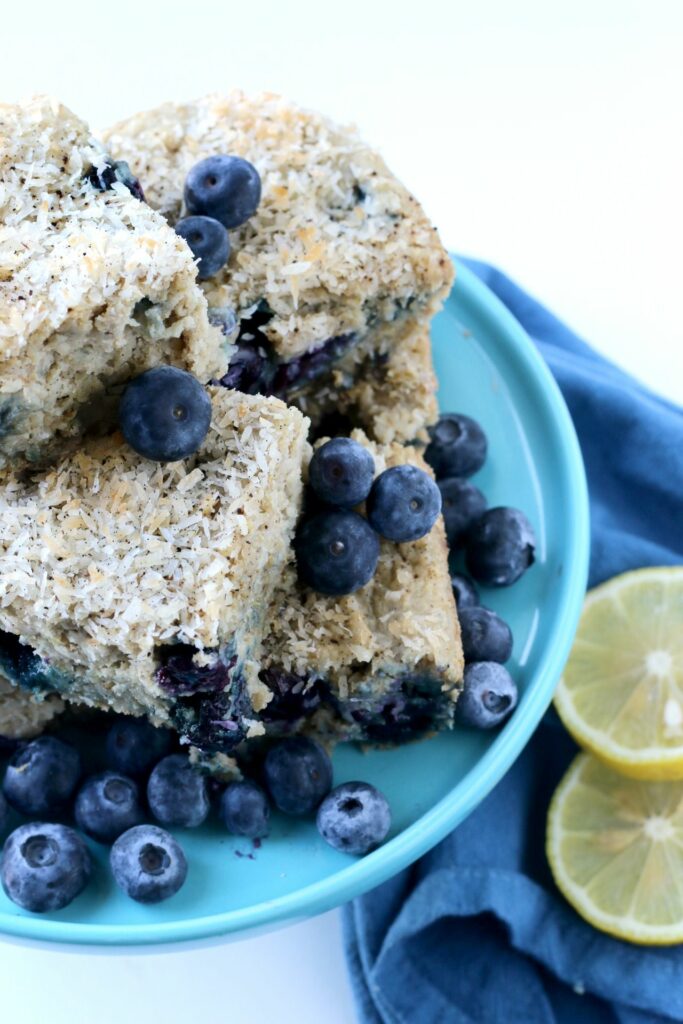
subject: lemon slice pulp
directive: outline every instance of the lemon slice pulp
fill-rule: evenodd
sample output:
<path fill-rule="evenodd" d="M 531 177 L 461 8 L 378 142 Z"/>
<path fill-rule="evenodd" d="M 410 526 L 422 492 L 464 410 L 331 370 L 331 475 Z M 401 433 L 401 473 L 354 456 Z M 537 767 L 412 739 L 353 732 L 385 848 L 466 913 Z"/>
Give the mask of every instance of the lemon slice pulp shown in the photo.
<path fill-rule="evenodd" d="M 555 695 L 555 706 L 565 725 L 577 741 L 620 772 L 642 779 L 683 779 L 683 566 L 639 570 L 618 576 L 591 591 L 587 597 L 570 657 Z"/>
<path fill-rule="evenodd" d="M 582 917 L 596 927 L 616 937 L 641 944 L 665 945 L 683 942 L 683 781 L 652 782 L 623 777 L 588 753 L 581 753 L 574 760 L 553 797 L 548 815 L 547 854 L 558 888 Z"/>

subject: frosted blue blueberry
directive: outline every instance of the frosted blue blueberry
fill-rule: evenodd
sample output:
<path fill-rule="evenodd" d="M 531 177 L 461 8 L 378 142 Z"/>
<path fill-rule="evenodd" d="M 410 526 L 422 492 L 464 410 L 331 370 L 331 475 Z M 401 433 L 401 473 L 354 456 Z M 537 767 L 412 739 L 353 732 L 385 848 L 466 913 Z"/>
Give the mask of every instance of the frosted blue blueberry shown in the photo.
<path fill-rule="evenodd" d="M 154 727 L 145 718 L 129 717 L 122 717 L 113 724 L 107 735 L 105 745 L 105 755 L 108 766 L 114 771 L 133 777 L 145 776 L 162 757 L 169 753 L 172 743 L 172 735 L 169 730 Z"/>
<path fill-rule="evenodd" d="M 36 913 L 59 910 L 67 906 L 85 888 L 91 873 L 90 855 L 81 837 L 72 829 L 64 825 L 33 822 L 21 826 L 11 833 L 4 844 L 0 869 L 0 881 L 5 892 L 12 901 L 24 909 Z"/>
<path fill-rule="evenodd" d="M 131 898 L 143 904 L 154 904 L 169 898 L 178 892 L 186 880 L 188 867 L 182 848 L 168 832 L 153 825 L 138 825 L 122 834 L 114 843 L 110 852 L 110 866 L 117 885 Z"/>
<path fill-rule="evenodd" d="M 466 479 L 455 477 L 448 477 L 438 481 L 438 485 L 442 498 L 442 511 L 447 540 L 450 549 L 454 550 L 460 547 L 463 543 L 469 530 L 486 509 L 487 505 L 486 499 L 482 492 Z"/>
<path fill-rule="evenodd" d="M 516 706 L 518 698 L 517 688 L 508 671 L 497 662 L 475 662 L 465 667 L 463 688 L 456 705 L 456 718 L 462 724 L 481 729 L 488 730 L 501 724 L 512 712 Z"/>
<path fill-rule="evenodd" d="M 391 812 L 385 796 L 372 785 L 361 782 L 348 782 L 334 788 L 320 805 L 317 816 L 317 827 L 322 837 L 335 849 L 356 856 L 363 856 L 379 846 L 387 836 L 391 823 Z"/>
<path fill-rule="evenodd" d="M 474 607 L 480 603 L 479 594 L 476 587 L 468 577 L 462 574 L 455 572 L 451 572 L 451 583 L 458 612 L 463 611 L 467 608 Z"/>
<path fill-rule="evenodd" d="M 512 633 L 507 623 L 494 612 L 480 605 L 459 610 L 459 617 L 464 658 L 466 662 L 506 662 L 511 656 L 513 644 Z"/>
<path fill-rule="evenodd" d="M 81 772 L 81 763 L 78 751 L 71 746 L 52 736 L 42 736 L 25 744 L 14 753 L 6 769 L 3 785 L 3 792 L 9 804 L 24 815 L 31 816 L 44 816 L 63 809 L 76 789 Z"/>
<path fill-rule="evenodd" d="M 505 507 L 496 507 L 485 512 L 470 529 L 467 539 L 466 556 L 467 569 L 479 583 L 494 586 L 508 586 L 517 581 L 534 562 L 536 541 L 533 529 L 525 515 L 517 509 Z"/>
<path fill-rule="evenodd" d="M 118 773 L 107 771 L 90 777 L 84 782 L 77 795 L 74 807 L 74 815 L 77 826 L 90 837 L 102 843 L 111 843 L 126 830 L 141 823 L 144 819 L 137 784 L 131 779 Z"/>
<path fill-rule="evenodd" d="M 206 779 L 190 762 L 185 754 L 171 754 L 161 760 L 155 767 L 150 775 L 147 787 L 147 796 L 150 809 L 154 817 L 164 825 L 173 826 L 196 827 L 202 824 L 209 812 L 210 806 Z"/>
<path fill-rule="evenodd" d="M 425 451 L 425 460 L 432 466 L 437 479 L 454 476 L 469 477 L 482 467 L 486 459 L 488 444 L 486 436 L 480 425 L 472 418 L 463 414 L 447 413 L 442 415 L 434 426 L 429 428 L 430 442 Z"/>

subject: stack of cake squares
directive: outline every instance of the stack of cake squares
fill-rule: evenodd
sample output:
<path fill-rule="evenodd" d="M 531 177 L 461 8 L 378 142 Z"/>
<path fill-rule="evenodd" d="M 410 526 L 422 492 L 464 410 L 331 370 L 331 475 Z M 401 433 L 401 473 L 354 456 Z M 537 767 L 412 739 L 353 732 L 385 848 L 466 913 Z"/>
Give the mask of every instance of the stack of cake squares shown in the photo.
<path fill-rule="evenodd" d="M 426 468 L 420 452 L 437 412 L 428 326 L 452 284 L 452 264 L 421 207 L 356 133 L 268 94 L 249 98 L 238 92 L 185 104 L 168 104 L 120 123 L 95 140 L 87 126 L 64 107 L 46 98 L 0 108 L 0 735 L 22 738 L 38 731 L 67 704 L 146 716 L 206 755 L 231 753 L 258 737 L 306 730 L 326 739 L 394 743 L 450 726 L 464 668 L 442 521 L 422 540 L 406 544 L 382 543 L 378 570 L 369 585 L 346 597 L 323 597 L 298 581 L 292 541 L 300 513 L 312 443 L 330 434 L 348 433 L 371 450 L 378 470 L 408 462 Z M 212 402 L 212 426 L 200 450 L 183 461 L 159 464 L 134 453 L 117 430 L 117 403 L 129 379 L 160 363 L 188 369 L 207 387 Z M 232 254 L 223 271 L 199 282 L 191 250 L 173 228 L 184 213 L 183 186 L 188 170 L 205 156 L 227 153 L 247 158 L 261 174 L 262 198 L 255 215 L 232 233 Z"/>

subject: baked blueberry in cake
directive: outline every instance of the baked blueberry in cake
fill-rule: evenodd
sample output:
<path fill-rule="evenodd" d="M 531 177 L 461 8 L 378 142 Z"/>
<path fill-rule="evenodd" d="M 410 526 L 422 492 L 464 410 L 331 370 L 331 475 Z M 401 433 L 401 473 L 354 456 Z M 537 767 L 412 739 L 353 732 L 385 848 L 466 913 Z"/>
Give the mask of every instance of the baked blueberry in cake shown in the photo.
<path fill-rule="evenodd" d="M 50 459 L 66 449 L 93 421 L 101 426 L 110 411 L 106 399 L 117 386 L 135 374 L 160 363 L 174 364 L 193 372 L 203 383 L 224 373 L 228 362 L 225 336 L 208 320 L 206 299 L 198 285 L 192 252 L 159 214 L 143 201 L 140 185 L 123 162 L 113 161 L 92 137 L 87 125 L 54 100 L 42 96 L 22 105 L 0 105 L 0 466 L 16 460 L 31 463 Z"/>
<path fill-rule="evenodd" d="M 447 293 L 453 277 L 452 265 L 435 231 L 416 200 L 352 128 L 342 127 L 269 93 L 251 97 L 234 91 L 226 95 L 212 95 L 187 104 L 170 103 L 122 121 L 103 134 L 108 151 L 128 163 L 142 183 L 147 202 L 173 225 L 203 214 L 221 222 L 229 232 L 231 253 L 224 266 L 201 283 L 215 317 L 235 317 L 229 339 L 236 345 L 223 383 L 246 391 L 278 395 L 305 407 L 309 397 L 324 391 L 325 404 L 352 407 L 358 423 L 383 440 L 406 437 L 368 393 L 372 384 L 379 395 L 388 377 L 409 409 L 407 395 L 400 391 L 400 377 L 406 373 L 405 346 L 424 345 L 425 327 Z M 429 400 L 421 416 L 419 403 L 409 416 L 419 429 L 436 417 Z M 405 350 L 394 365 L 394 348 Z M 220 195 L 234 197 L 226 209 Z M 430 378 L 424 358 L 419 372 Z"/>
<path fill-rule="evenodd" d="M 428 441 L 427 428 L 437 421 L 436 379 L 432 363 L 432 354 L 428 323 L 416 323 L 410 318 L 395 335 L 390 348 L 358 359 L 356 350 L 352 350 L 336 364 L 333 370 L 318 381 L 316 387 L 297 397 L 296 404 L 311 420 L 320 436 L 337 432 L 337 425 L 346 430 L 361 428 L 375 440 L 384 444 L 396 442 Z"/>
<path fill-rule="evenodd" d="M 278 400 L 211 387 L 211 426 L 198 452 L 182 461 L 159 463 L 140 456 L 118 435 L 89 439 L 49 469 L 5 475 L 0 494 L 0 672 L 27 691 L 57 693 L 73 701 L 131 714 L 147 714 L 153 723 L 174 726 L 184 740 L 201 745 L 209 733 L 215 750 L 230 750 L 251 732 L 263 731 L 253 713 L 268 692 L 256 673 L 265 615 L 291 549 L 291 539 L 300 506 L 302 466 L 308 451 L 306 418 Z"/>

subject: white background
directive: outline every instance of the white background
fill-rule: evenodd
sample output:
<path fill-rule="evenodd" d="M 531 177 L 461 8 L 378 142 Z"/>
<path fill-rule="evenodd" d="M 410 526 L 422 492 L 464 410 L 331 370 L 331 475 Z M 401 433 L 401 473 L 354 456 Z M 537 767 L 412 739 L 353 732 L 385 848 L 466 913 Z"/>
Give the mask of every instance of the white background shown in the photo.
<path fill-rule="evenodd" d="M 422 201 L 452 249 L 495 262 L 543 300 L 593 344 L 669 397 L 683 402 L 683 332 L 681 308 L 683 261 L 683 166 L 681 120 L 683 105 L 683 4 L 677 0 L 441 0 L 362 0 L 260 0 L 147 3 L 119 0 L 57 4 L 25 1 L 4 6 L 0 28 L 0 101 L 11 101 L 38 90 L 54 93 L 97 127 L 166 99 L 185 99 L 215 89 L 273 90 L 359 126 Z M 0 943 L 0 1013 L 23 1024 L 114 1024 L 162 1020 L 167 1024 L 210 1018 L 216 1021 L 338 1024 L 354 1021 L 335 913 L 274 934 L 221 947 L 164 955 L 105 957 L 46 952 Z"/>

